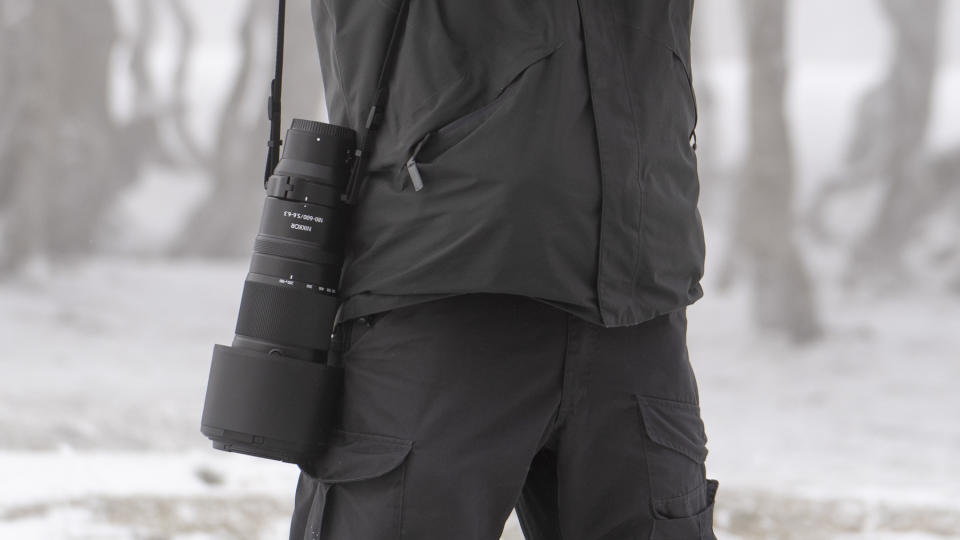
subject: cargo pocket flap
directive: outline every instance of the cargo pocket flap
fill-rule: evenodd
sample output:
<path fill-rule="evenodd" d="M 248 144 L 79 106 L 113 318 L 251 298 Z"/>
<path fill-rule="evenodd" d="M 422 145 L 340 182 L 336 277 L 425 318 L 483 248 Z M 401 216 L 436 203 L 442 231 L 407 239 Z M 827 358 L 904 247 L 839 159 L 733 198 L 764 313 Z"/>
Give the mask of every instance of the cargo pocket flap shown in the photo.
<path fill-rule="evenodd" d="M 699 406 L 689 403 L 641 396 L 637 396 L 640 412 L 645 430 L 648 436 L 653 442 L 681 453 L 697 463 L 704 463 L 707 454 L 705 429 L 699 413 Z"/>
<path fill-rule="evenodd" d="M 306 469 L 310 475 L 328 484 L 344 483 L 365 480 L 385 475 L 402 464 L 412 448 L 412 441 L 383 436 L 357 433 L 337 430 L 321 456 Z"/>

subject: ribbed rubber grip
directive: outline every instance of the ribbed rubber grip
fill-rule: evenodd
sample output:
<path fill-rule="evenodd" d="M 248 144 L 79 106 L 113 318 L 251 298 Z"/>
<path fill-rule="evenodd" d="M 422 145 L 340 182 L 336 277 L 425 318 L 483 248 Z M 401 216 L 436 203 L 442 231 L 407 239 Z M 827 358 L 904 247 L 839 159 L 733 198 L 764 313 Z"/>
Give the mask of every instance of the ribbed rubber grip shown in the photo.
<path fill-rule="evenodd" d="M 338 306 L 338 299 L 333 296 L 322 294 L 314 290 L 262 283 L 248 278 L 244 285 L 235 334 L 256 338 L 275 343 L 322 350 L 327 350 L 329 346 L 334 316 Z"/>

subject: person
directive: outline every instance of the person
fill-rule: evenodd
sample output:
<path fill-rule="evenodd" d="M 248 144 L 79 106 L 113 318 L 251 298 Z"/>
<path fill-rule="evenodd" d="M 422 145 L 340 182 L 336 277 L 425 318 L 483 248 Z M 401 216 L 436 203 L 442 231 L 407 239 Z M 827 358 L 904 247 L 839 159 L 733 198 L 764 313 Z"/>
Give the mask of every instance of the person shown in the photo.
<path fill-rule="evenodd" d="M 527 540 L 713 539 L 713 508 L 719 482 L 706 476 L 706 434 L 700 413 L 698 388 L 686 345 L 686 307 L 702 297 L 704 238 L 697 202 L 699 191 L 695 143 L 696 111 L 690 68 L 691 0 L 525 0 L 459 0 L 312 0 L 312 13 L 330 122 L 359 129 L 367 116 L 395 18 L 405 15 L 381 123 L 348 228 L 333 349 L 345 371 L 339 426 L 320 458 L 301 465 L 290 529 L 290 539 L 497 540 L 514 508 Z"/>

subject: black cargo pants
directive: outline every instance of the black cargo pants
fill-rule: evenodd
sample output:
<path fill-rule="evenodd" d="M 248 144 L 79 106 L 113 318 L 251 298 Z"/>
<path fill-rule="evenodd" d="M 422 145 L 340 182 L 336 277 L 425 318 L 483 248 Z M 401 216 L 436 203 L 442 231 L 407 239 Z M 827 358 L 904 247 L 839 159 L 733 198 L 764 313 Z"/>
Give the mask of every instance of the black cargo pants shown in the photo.
<path fill-rule="evenodd" d="M 345 375 L 342 427 L 320 460 L 303 466 L 297 488 L 290 539 L 320 540 L 497 540 L 514 506 L 528 540 L 715 539 L 712 527 L 713 504 L 718 482 L 705 476 L 706 437 L 698 406 L 698 389 L 686 349 L 686 317 L 683 309 L 632 327 L 604 328 L 527 297 L 487 293 L 455 296 L 403 307 L 338 325 L 345 335 L 341 349 Z"/>

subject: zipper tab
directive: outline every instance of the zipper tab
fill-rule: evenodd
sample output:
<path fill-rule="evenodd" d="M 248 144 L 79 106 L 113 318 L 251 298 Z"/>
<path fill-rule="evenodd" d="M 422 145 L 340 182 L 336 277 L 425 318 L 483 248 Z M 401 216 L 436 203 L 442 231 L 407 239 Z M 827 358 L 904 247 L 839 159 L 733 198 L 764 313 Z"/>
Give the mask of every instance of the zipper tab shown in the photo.
<path fill-rule="evenodd" d="M 425 134 L 417 143 L 414 148 L 409 159 L 405 162 L 405 167 L 412 181 L 415 191 L 420 191 L 423 187 L 423 182 L 422 177 L 417 166 L 416 159 L 423 146 L 431 136 L 433 132 L 431 131 Z"/>
<path fill-rule="evenodd" d="M 416 158 L 412 157 L 406 162 L 406 167 L 414 186 L 415 191 L 420 191 L 423 187 L 423 183 L 422 178 L 414 160 Z"/>

